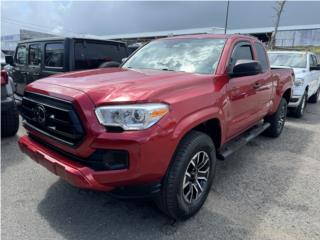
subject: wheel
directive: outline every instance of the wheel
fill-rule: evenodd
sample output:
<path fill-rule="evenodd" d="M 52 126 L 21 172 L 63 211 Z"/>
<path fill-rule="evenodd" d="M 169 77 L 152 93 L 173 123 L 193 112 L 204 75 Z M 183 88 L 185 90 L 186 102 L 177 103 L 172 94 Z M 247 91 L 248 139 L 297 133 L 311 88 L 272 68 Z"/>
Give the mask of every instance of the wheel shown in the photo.
<path fill-rule="evenodd" d="M 320 86 L 319 88 L 315 94 L 310 97 L 309 102 L 312 103 L 317 103 L 319 99 L 320 95 Z"/>
<path fill-rule="evenodd" d="M 292 111 L 293 116 L 297 118 L 301 118 L 304 114 L 306 109 L 307 101 L 307 92 L 305 92 L 304 96 L 302 98 L 300 103 L 298 107 L 294 108 Z"/>
<path fill-rule="evenodd" d="M 265 118 L 265 122 L 266 122 L 270 123 L 270 127 L 263 133 L 265 136 L 273 137 L 275 138 L 281 135 L 286 119 L 287 113 L 287 101 L 283 98 L 282 98 L 278 107 L 277 111 L 272 115 Z"/>
<path fill-rule="evenodd" d="M 157 204 L 160 209 L 169 216 L 177 220 L 183 220 L 188 218 L 195 214 L 200 209 L 207 197 L 211 187 L 215 171 L 216 159 L 215 147 L 210 137 L 203 133 L 195 131 L 192 131 L 186 135 L 180 143 L 174 155 L 169 168 L 164 179 L 160 195 L 156 201 Z"/>
<path fill-rule="evenodd" d="M 1 137 L 6 137 L 15 135 L 17 133 L 19 126 L 19 115 L 17 111 L 10 111 L 6 112 L 2 112 L 1 115 Z"/>

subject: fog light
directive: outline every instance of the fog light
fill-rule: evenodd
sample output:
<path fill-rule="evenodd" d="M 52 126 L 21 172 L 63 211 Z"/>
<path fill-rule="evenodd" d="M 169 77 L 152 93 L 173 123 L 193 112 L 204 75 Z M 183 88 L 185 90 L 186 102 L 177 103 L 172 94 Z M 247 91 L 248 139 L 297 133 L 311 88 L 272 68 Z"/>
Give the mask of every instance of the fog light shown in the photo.
<path fill-rule="evenodd" d="M 128 168 L 128 154 L 126 151 L 122 151 L 110 150 L 104 153 L 102 161 L 104 165 L 105 165 L 107 169 L 114 170 L 124 169 Z"/>
<path fill-rule="evenodd" d="M 127 169 L 129 166 L 129 155 L 127 151 L 123 150 L 98 150 L 92 155 L 91 155 L 90 159 L 94 164 L 96 169 L 98 168 L 101 170 L 114 170 Z"/>

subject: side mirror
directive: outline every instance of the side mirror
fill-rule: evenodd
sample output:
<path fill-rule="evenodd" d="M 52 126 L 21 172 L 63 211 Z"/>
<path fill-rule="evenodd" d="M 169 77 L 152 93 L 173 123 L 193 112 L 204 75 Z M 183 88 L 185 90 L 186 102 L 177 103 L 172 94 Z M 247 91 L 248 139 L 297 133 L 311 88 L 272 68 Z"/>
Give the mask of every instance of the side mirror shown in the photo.
<path fill-rule="evenodd" d="M 14 66 L 14 60 L 13 56 L 9 55 L 7 55 L 6 54 L 5 59 L 6 64 L 8 64 L 12 66 Z"/>
<path fill-rule="evenodd" d="M 318 65 L 314 67 L 310 67 L 310 71 L 320 71 L 320 64 L 318 64 Z"/>
<path fill-rule="evenodd" d="M 122 58 L 121 63 L 123 63 L 129 58 Z"/>
<path fill-rule="evenodd" d="M 258 62 L 260 61 L 248 60 L 238 60 L 231 71 L 229 72 L 229 76 L 232 77 L 236 77 L 249 76 L 256 75 L 262 73 L 262 68 L 260 63 Z"/>

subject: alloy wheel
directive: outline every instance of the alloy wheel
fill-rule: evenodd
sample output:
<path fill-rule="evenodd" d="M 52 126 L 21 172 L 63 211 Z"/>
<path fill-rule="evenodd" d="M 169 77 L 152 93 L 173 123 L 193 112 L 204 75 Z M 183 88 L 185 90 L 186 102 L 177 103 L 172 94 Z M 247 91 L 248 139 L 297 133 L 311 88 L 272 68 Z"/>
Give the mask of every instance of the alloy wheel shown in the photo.
<path fill-rule="evenodd" d="M 205 189 L 206 189 L 210 172 L 210 159 L 208 154 L 204 151 L 199 151 L 192 157 L 186 169 L 183 181 L 182 191 L 184 200 L 188 203 L 191 204 L 199 199 L 199 197 L 203 194 Z"/>
<path fill-rule="evenodd" d="M 278 131 L 281 131 L 284 126 L 286 120 L 287 110 L 287 106 L 285 105 L 284 104 L 281 108 L 280 115 L 279 113 L 278 126 Z"/>

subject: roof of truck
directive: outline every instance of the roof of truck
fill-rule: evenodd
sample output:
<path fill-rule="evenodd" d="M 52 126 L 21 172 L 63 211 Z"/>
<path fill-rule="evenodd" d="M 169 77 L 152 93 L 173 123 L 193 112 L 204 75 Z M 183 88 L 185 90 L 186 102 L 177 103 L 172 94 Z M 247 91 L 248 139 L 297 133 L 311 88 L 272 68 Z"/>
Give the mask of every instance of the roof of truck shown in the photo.
<path fill-rule="evenodd" d="M 89 38 L 73 37 L 51 37 L 47 38 L 43 38 L 33 39 L 19 41 L 19 43 L 26 43 L 39 42 L 56 41 L 68 39 L 72 39 L 87 40 L 92 40 L 96 41 L 109 42 L 120 43 L 125 44 L 124 42 L 111 40 L 97 39 L 93 38 Z"/>
<path fill-rule="evenodd" d="M 235 38 L 239 37 L 248 39 L 252 40 L 259 41 L 257 38 L 252 36 L 239 34 L 196 34 L 194 35 L 185 35 L 175 36 L 164 38 L 160 38 L 160 40 L 163 39 L 180 39 L 189 38 L 206 39 L 211 38 L 220 39 L 224 39 Z"/>

